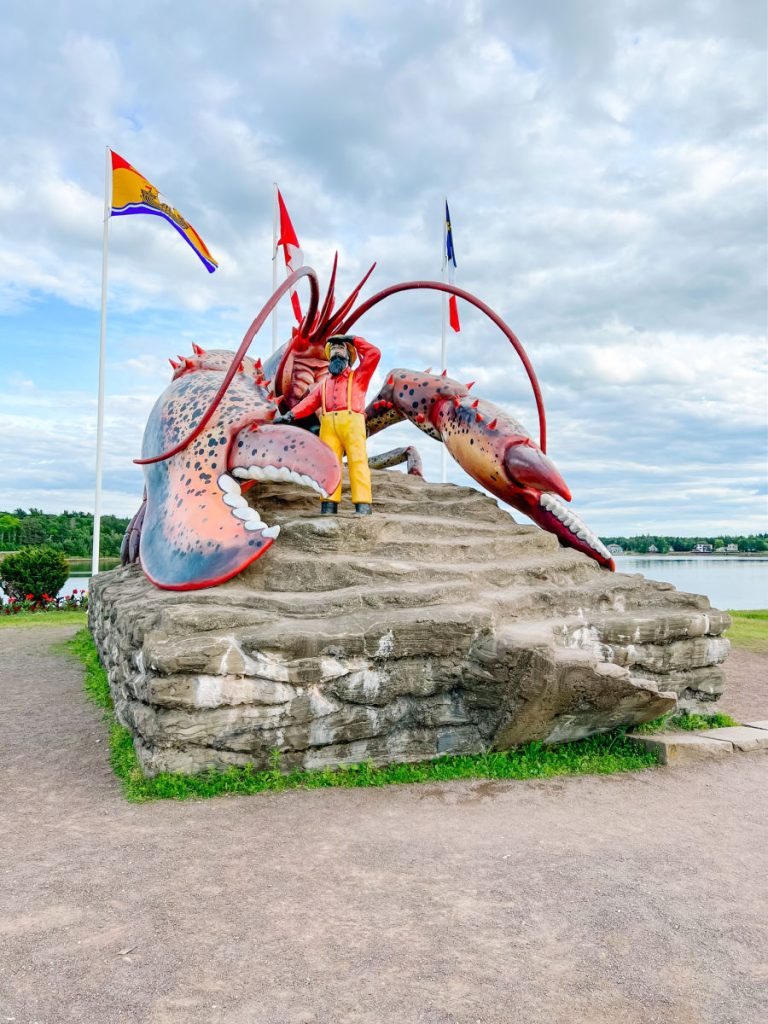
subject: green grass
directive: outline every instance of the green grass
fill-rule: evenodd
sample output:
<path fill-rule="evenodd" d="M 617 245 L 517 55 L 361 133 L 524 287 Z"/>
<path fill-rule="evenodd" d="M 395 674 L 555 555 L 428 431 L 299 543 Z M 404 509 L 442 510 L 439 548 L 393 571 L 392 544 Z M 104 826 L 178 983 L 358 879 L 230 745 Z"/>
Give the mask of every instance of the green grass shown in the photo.
<path fill-rule="evenodd" d="M 768 653 L 768 610 L 761 610 L 739 611 L 733 610 L 728 613 L 732 617 L 733 625 L 725 634 L 734 646 L 760 652 Z"/>
<path fill-rule="evenodd" d="M 83 662 L 85 669 L 84 687 L 89 698 L 106 712 L 105 717 L 109 722 L 110 763 L 122 786 L 125 797 L 134 803 L 162 799 L 196 799 L 229 794 L 250 794 L 291 789 L 348 788 L 444 781 L 456 779 L 540 779 L 566 775 L 609 774 L 646 769 L 657 764 L 656 755 L 630 742 L 621 731 L 554 746 L 533 743 L 508 751 L 462 756 L 445 756 L 431 761 L 377 767 L 369 763 L 330 769 L 281 772 L 278 752 L 273 752 L 270 769 L 256 769 L 250 766 L 208 771 L 195 775 L 163 773 L 153 778 L 145 778 L 137 761 L 130 732 L 114 719 L 107 677 L 88 631 L 82 629 L 65 646 Z"/>
<path fill-rule="evenodd" d="M 50 626 L 77 625 L 85 625 L 87 621 L 87 610 L 52 610 L 43 612 L 21 612 L 15 615 L 0 615 L 0 628 L 11 627 L 32 628 Z"/>
<path fill-rule="evenodd" d="M 90 633 L 87 629 L 81 629 L 71 639 L 61 646 L 79 658 L 84 666 L 84 689 L 88 698 L 99 707 L 109 712 L 111 720 L 113 707 L 107 675 L 100 662 L 99 657 Z"/>
<path fill-rule="evenodd" d="M 672 714 L 663 716 L 638 726 L 634 728 L 634 732 L 645 734 L 680 731 L 697 731 L 734 726 L 741 724 L 728 715 L 720 712 L 709 715 L 702 715 L 694 713 Z"/>

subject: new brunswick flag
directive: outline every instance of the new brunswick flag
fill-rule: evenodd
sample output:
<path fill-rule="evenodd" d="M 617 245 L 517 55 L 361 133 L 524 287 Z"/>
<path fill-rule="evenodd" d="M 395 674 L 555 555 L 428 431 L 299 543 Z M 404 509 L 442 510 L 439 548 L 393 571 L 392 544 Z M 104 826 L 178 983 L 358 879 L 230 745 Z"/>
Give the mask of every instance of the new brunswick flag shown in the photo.
<path fill-rule="evenodd" d="M 161 217 L 171 224 L 191 247 L 211 274 L 217 269 L 218 264 L 197 232 L 181 215 L 177 210 L 161 200 L 157 189 L 133 167 L 115 152 L 110 151 L 112 164 L 112 199 L 111 216 L 118 216 L 141 214 L 147 214 Z"/>

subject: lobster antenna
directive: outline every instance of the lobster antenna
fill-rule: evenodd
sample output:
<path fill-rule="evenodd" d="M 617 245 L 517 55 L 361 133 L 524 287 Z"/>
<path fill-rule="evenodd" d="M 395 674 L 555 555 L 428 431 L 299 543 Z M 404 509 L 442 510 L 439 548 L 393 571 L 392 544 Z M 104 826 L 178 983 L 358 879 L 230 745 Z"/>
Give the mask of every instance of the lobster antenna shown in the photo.
<path fill-rule="evenodd" d="M 316 315 L 319 299 L 319 285 L 317 275 L 311 267 L 301 267 L 291 274 L 277 289 L 263 307 L 246 332 L 240 346 L 235 355 L 216 394 L 197 425 L 179 444 L 165 452 L 155 456 L 133 460 L 136 464 L 145 465 L 167 460 L 187 447 L 202 431 L 210 420 L 238 371 L 241 363 L 257 333 L 281 298 L 303 277 L 308 277 L 311 291 L 307 319 Z"/>
<path fill-rule="evenodd" d="M 391 286 L 375 294 L 360 305 L 338 329 L 338 333 L 348 333 L 352 325 L 374 306 L 389 296 L 403 291 L 420 290 L 436 290 L 457 296 L 477 308 L 496 324 L 512 345 L 522 361 L 532 387 L 538 415 L 541 451 L 546 454 L 546 419 L 543 399 L 539 383 L 532 365 L 522 344 L 514 333 L 498 314 L 476 296 L 454 285 L 432 281 L 412 281 Z"/>

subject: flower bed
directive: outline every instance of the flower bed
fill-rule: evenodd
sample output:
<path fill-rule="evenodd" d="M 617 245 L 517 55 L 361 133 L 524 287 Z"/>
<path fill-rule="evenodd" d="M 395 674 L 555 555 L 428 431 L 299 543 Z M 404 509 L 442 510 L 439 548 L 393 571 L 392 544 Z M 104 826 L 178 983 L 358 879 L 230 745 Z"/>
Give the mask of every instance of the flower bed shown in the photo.
<path fill-rule="evenodd" d="M 88 594 L 86 590 L 75 588 L 68 596 L 53 597 L 44 593 L 40 599 L 36 599 L 33 594 L 27 594 L 22 600 L 11 597 L 0 607 L 0 613 L 6 616 L 11 616 L 21 614 L 54 612 L 58 611 L 87 610 L 88 604 Z"/>

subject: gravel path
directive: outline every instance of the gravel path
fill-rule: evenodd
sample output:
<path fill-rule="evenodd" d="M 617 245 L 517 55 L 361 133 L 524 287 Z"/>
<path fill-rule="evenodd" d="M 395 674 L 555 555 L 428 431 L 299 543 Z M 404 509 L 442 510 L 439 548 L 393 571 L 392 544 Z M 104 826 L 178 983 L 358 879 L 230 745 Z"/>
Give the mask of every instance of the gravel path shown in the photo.
<path fill-rule="evenodd" d="M 438 1024 L 763 1024 L 768 1018 L 767 757 L 747 754 L 694 769 L 659 769 L 630 776 L 527 782 L 475 782 L 352 791 L 291 792 L 189 803 L 132 806 L 123 801 L 107 763 L 104 725 L 82 696 L 80 665 L 49 649 L 72 628 L 0 631 L 0 1020 L 26 1024 Z"/>

